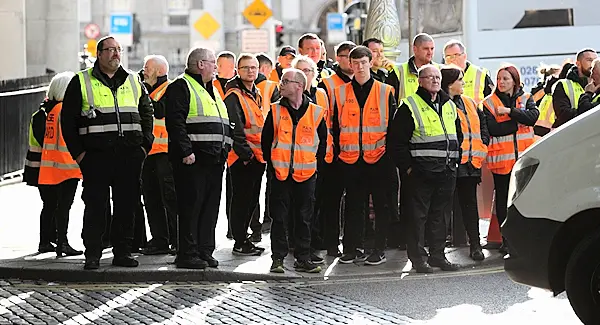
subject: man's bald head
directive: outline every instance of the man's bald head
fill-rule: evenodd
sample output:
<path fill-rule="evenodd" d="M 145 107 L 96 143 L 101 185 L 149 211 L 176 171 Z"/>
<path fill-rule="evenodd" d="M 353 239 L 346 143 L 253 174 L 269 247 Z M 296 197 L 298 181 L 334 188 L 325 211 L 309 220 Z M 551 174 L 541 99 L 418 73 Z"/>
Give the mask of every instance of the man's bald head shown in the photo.
<path fill-rule="evenodd" d="M 419 86 L 425 89 L 431 93 L 436 93 L 440 91 L 441 87 L 441 73 L 439 69 L 434 65 L 430 64 L 427 64 L 418 69 Z"/>
<path fill-rule="evenodd" d="M 429 35 L 425 33 L 420 33 L 414 37 L 413 42 L 413 51 L 417 67 L 430 63 L 432 61 L 434 52 L 435 46 L 433 38 Z"/>
<path fill-rule="evenodd" d="M 168 62 L 164 56 L 160 55 L 149 55 L 144 58 L 144 69 L 143 67 L 144 81 L 149 84 L 154 85 L 157 81 L 158 77 L 166 76 L 168 74 L 169 66 Z"/>

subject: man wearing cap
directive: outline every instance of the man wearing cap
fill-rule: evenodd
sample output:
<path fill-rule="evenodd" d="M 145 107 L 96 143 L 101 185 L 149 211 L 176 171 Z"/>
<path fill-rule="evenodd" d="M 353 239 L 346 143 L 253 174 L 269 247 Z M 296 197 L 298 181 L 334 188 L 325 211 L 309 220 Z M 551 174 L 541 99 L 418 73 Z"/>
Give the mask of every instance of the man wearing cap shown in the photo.
<path fill-rule="evenodd" d="M 296 57 L 297 54 L 296 49 L 288 45 L 281 48 L 275 69 L 272 70 L 270 75 L 269 80 L 279 83 L 281 77 L 284 69 L 290 68 L 292 60 Z"/>

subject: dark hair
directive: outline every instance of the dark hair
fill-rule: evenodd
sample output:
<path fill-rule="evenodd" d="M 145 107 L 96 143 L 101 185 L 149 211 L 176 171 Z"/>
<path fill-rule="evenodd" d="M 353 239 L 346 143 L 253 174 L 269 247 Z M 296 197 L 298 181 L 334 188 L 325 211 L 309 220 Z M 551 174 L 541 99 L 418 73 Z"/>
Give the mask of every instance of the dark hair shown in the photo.
<path fill-rule="evenodd" d="M 229 59 L 235 62 L 236 61 L 236 57 L 234 53 L 230 51 L 221 51 L 217 56 L 217 60 L 221 58 L 224 58 Z"/>
<path fill-rule="evenodd" d="M 265 64 L 268 65 L 273 66 L 273 61 L 269 56 L 264 53 L 260 53 L 256 55 L 256 57 L 259 63 L 259 67 L 265 65 Z"/>
<path fill-rule="evenodd" d="M 335 47 L 336 56 L 337 55 L 338 55 L 342 52 L 347 50 L 350 51 L 357 46 L 356 45 L 356 44 L 350 41 L 344 41 L 340 43 Z"/>
<path fill-rule="evenodd" d="M 447 66 L 443 66 L 441 70 L 440 69 L 442 79 L 441 80 L 441 89 L 448 94 L 449 94 L 449 86 L 451 85 L 460 78 L 463 73 L 461 69 L 455 66 L 451 65 Z"/>
<path fill-rule="evenodd" d="M 316 34 L 312 33 L 306 33 L 301 36 L 298 41 L 298 48 L 302 48 L 303 46 L 303 42 L 308 39 L 315 40 L 320 40 L 318 36 Z"/>
<path fill-rule="evenodd" d="M 582 57 L 584 53 L 591 52 L 596 53 L 596 51 L 594 49 L 590 48 L 584 48 L 578 52 L 576 56 L 576 60 L 579 61 Z"/>
<path fill-rule="evenodd" d="M 559 79 L 565 79 L 570 69 L 575 66 L 575 64 L 570 62 L 566 62 L 562 67 L 562 68 L 559 74 Z"/>
<path fill-rule="evenodd" d="M 362 45 L 366 47 L 368 47 L 371 43 L 375 43 L 383 45 L 383 41 L 377 38 L 370 38 L 364 41 L 363 41 Z"/>
<path fill-rule="evenodd" d="M 426 33 L 421 33 L 417 35 L 416 35 L 413 40 L 413 46 L 418 46 L 425 42 L 434 42 L 433 38 L 428 34 Z"/>
<path fill-rule="evenodd" d="M 361 45 L 362 46 L 357 46 L 350 51 L 349 56 L 350 59 L 359 59 L 367 56 L 370 62 L 372 59 L 372 54 L 370 50 L 366 47 Z"/>
<path fill-rule="evenodd" d="M 521 83 L 521 79 L 519 71 L 516 66 L 515 66 L 511 64 L 505 64 L 498 70 L 498 74 L 502 71 L 504 70 L 508 72 L 511 76 L 515 84 L 514 87 L 514 92 L 515 92 L 520 88 L 522 87 Z"/>
<path fill-rule="evenodd" d="M 104 48 L 103 46 L 105 41 L 109 39 L 113 39 L 114 41 L 114 37 L 112 36 L 105 36 L 100 39 L 97 44 L 97 52 L 99 52 L 103 50 Z"/>

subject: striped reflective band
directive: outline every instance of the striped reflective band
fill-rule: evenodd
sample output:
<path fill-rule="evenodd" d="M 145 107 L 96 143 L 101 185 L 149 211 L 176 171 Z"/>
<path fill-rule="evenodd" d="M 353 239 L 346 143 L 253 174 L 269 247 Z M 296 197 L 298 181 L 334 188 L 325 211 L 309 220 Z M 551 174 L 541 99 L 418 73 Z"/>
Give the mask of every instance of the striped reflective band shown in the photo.
<path fill-rule="evenodd" d="M 411 156 L 414 157 L 427 157 L 446 158 L 447 156 L 450 158 L 458 158 L 458 152 L 456 151 L 451 151 L 447 152 L 446 150 L 424 149 L 418 149 L 416 150 L 411 150 Z"/>
<path fill-rule="evenodd" d="M 31 161 L 26 159 L 25 162 L 25 166 L 31 167 L 34 168 L 40 168 L 41 162 L 37 161 Z"/>
<path fill-rule="evenodd" d="M 110 113 L 115 112 L 115 107 L 104 108 L 100 108 L 95 106 L 94 96 L 92 88 L 91 80 L 90 78 L 91 70 L 82 72 L 85 84 L 86 91 L 88 103 L 89 107 L 100 111 L 104 113 L 103 110 L 109 110 L 106 112 Z M 138 89 L 135 82 L 134 75 L 129 72 L 127 78 L 131 85 L 132 90 L 134 93 L 134 97 L 136 100 L 140 98 L 139 97 Z M 122 107 L 124 108 L 119 107 L 119 111 L 124 112 L 139 112 L 136 106 L 135 111 L 132 111 L 132 107 Z"/>
<path fill-rule="evenodd" d="M 45 160 L 41 162 L 41 167 L 47 167 L 61 169 L 65 170 L 78 169 L 79 165 L 75 163 L 76 164 L 68 164 Z"/>
<path fill-rule="evenodd" d="M 188 138 L 189 137 L 191 141 L 202 142 L 221 142 L 223 139 L 223 135 L 215 134 L 188 134 Z M 224 140 L 226 144 L 233 144 L 233 139 L 225 135 Z"/>
<path fill-rule="evenodd" d="M 35 153 L 41 153 L 42 151 L 42 147 L 34 146 L 29 146 L 29 151 Z"/>
<path fill-rule="evenodd" d="M 108 124 L 106 125 L 92 126 L 81 128 L 79 128 L 79 134 L 81 135 L 97 133 L 114 132 L 118 131 L 118 124 Z M 141 125 L 137 124 L 121 124 L 122 131 L 142 131 Z"/>

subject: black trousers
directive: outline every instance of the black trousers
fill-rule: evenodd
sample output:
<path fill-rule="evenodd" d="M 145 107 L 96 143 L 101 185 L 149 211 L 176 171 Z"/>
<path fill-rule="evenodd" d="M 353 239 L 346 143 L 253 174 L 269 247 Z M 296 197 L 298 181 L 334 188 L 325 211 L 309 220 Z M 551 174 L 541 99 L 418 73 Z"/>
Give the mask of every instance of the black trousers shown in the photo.
<path fill-rule="evenodd" d="M 44 224 L 40 232 L 40 242 L 46 243 L 58 239 L 57 243 L 67 243 L 67 232 L 69 220 L 69 213 L 73 203 L 79 180 L 75 178 L 66 180 L 56 185 L 39 185 L 38 188 L 44 204 L 42 215 L 44 217 L 43 222 L 54 221 L 54 224 L 50 223 Z M 51 214 L 45 217 L 44 213 Z"/>
<path fill-rule="evenodd" d="M 85 208 L 82 237 L 86 249 L 85 253 L 86 259 L 100 259 L 102 251 L 102 236 L 105 230 L 107 201 L 109 200 L 109 191 L 112 187 L 113 215 L 110 234 L 111 242 L 113 246 L 113 256 L 118 257 L 130 255 L 134 233 L 134 221 L 136 210 L 136 206 L 139 202 L 141 196 L 140 189 L 140 181 L 142 165 L 145 158 L 145 153 L 141 147 L 131 147 L 117 146 L 108 151 L 87 151 L 85 156 L 80 165 L 83 176 L 83 197 Z"/>
<path fill-rule="evenodd" d="M 153 244 L 159 247 L 168 247 L 170 244 L 177 245 L 177 201 L 172 169 L 167 153 L 159 153 L 148 156 L 144 163 L 142 174 L 142 185 L 144 202 Z"/>
<path fill-rule="evenodd" d="M 231 177 L 231 172 L 229 167 L 227 167 L 226 170 L 226 182 L 225 180 L 226 187 L 225 191 L 226 199 L 226 216 L 228 223 L 228 234 L 232 233 L 231 232 L 230 214 L 231 212 L 231 204 L 233 192 L 233 188 Z"/>
<path fill-rule="evenodd" d="M 413 169 L 410 175 L 404 177 L 403 184 L 409 186 L 407 190 L 411 193 L 409 201 L 410 213 L 411 218 L 408 219 L 407 243 L 407 251 L 409 259 L 415 264 L 422 261 L 424 248 L 423 234 L 425 230 L 429 249 L 430 258 L 441 259 L 445 258 L 444 253 L 446 234 L 446 230 L 445 215 L 452 207 L 456 178 L 455 174 L 450 172 L 437 176 L 433 176 L 429 173 Z M 429 226 L 425 229 L 425 223 Z"/>
<path fill-rule="evenodd" d="M 456 183 L 456 196 L 458 199 L 462 216 L 463 224 L 469 238 L 469 243 L 471 247 L 480 247 L 479 218 L 477 198 L 477 187 L 480 181 L 480 177 L 458 177 Z"/>
<path fill-rule="evenodd" d="M 286 233 L 289 234 L 290 241 L 293 237 L 295 248 L 294 255 L 297 260 L 304 261 L 308 260 L 310 255 L 311 229 L 311 220 L 313 215 L 315 198 L 316 174 L 307 180 L 299 183 L 293 180 L 291 176 L 285 181 L 280 181 L 274 176 L 271 183 L 270 200 L 270 212 L 272 219 L 271 233 L 272 259 L 282 259 L 287 255 L 289 248 Z M 290 216 L 294 225 L 293 232 L 288 232 L 288 225 Z"/>
<path fill-rule="evenodd" d="M 133 251 L 137 252 L 140 248 L 145 248 L 147 243 L 146 224 L 146 218 L 144 210 L 144 206 L 142 202 L 142 195 L 141 180 L 139 186 L 140 188 L 138 192 L 139 194 L 135 206 L 134 229 L 134 234 L 132 244 L 132 253 Z"/>
<path fill-rule="evenodd" d="M 507 204 L 509 187 L 510 179 L 510 174 L 504 175 L 497 174 L 493 174 L 495 194 L 495 204 L 496 212 L 499 224 L 502 225 L 507 215 Z"/>
<path fill-rule="evenodd" d="M 354 253 L 356 249 L 363 246 L 365 218 L 366 210 L 367 206 L 366 202 L 367 194 L 371 193 L 373 200 L 373 204 L 376 216 L 375 229 L 375 243 L 374 248 L 381 251 L 385 250 L 387 234 L 390 220 L 394 213 L 391 204 L 393 201 L 391 197 L 390 183 L 396 175 L 396 169 L 391 160 L 387 155 L 383 155 L 375 164 L 368 164 L 360 160 L 354 164 L 349 164 L 341 163 L 343 176 L 345 183 L 346 193 L 344 227 L 343 246 L 344 244 L 344 253 Z"/>
<path fill-rule="evenodd" d="M 322 178 L 321 187 L 321 191 L 319 191 L 317 201 L 319 205 L 318 214 L 322 226 L 318 228 L 321 233 L 323 246 L 329 249 L 337 248 L 339 244 L 340 231 L 341 227 L 341 207 L 344 190 L 344 182 L 342 176 L 342 164 L 336 161 L 329 164 L 323 164 L 321 170 L 319 170 L 319 177 Z"/>
<path fill-rule="evenodd" d="M 179 160 L 171 160 L 173 168 L 179 218 L 179 243 L 177 259 L 183 260 L 198 256 L 202 253 L 212 255 L 215 249 L 215 229 L 217 221 L 221 196 L 224 164 L 204 164 L 197 162 L 191 165 L 185 165 Z"/>
<path fill-rule="evenodd" d="M 253 160 L 245 166 L 240 159 L 230 166 L 232 186 L 232 195 L 230 217 L 230 223 L 236 247 L 240 246 L 248 239 L 247 232 L 253 213 L 257 206 L 260 194 L 262 178 L 266 164 Z"/>

